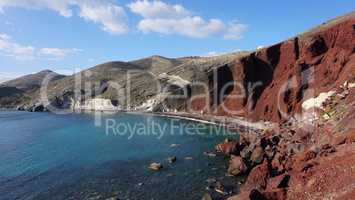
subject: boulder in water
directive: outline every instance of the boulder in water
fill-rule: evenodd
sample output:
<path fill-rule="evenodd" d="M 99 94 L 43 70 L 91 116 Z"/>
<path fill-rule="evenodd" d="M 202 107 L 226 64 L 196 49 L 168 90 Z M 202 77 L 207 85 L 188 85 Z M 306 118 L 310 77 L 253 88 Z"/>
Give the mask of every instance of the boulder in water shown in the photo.
<path fill-rule="evenodd" d="M 170 157 L 167 159 L 169 163 L 175 163 L 177 161 L 177 157 L 175 156 L 171 157 Z"/>
<path fill-rule="evenodd" d="M 154 171 L 158 171 L 162 169 L 163 167 L 164 166 L 160 163 L 151 163 L 149 167 L 149 169 L 153 170 Z"/>

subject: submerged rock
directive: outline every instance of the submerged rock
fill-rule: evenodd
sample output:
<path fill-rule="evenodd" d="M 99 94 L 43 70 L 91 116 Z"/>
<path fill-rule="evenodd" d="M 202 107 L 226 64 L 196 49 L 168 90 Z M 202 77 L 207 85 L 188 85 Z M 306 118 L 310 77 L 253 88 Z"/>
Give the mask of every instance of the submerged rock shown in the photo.
<path fill-rule="evenodd" d="M 170 146 L 171 148 L 175 148 L 180 146 L 180 144 L 171 144 Z"/>
<path fill-rule="evenodd" d="M 210 157 L 216 157 L 217 155 L 215 153 L 209 152 L 204 152 L 204 155 Z"/>
<path fill-rule="evenodd" d="M 223 195 L 224 195 L 228 194 L 225 192 L 225 188 L 223 184 L 222 183 L 218 181 L 217 183 L 216 181 L 215 187 L 215 191 Z"/>
<path fill-rule="evenodd" d="M 167 159 L 169 163 L 175 163 L 177 161 L 177 157 L 175 156 L 171 157 L 170 157 Z"/>
<path fill-rule="evenodd" d="M 158 171 L 162 169 L 163 167 L 164 166 L 160 163 L 151 163 L 149 167 L 149 169 L 153 170 L 154 171 Z"/>

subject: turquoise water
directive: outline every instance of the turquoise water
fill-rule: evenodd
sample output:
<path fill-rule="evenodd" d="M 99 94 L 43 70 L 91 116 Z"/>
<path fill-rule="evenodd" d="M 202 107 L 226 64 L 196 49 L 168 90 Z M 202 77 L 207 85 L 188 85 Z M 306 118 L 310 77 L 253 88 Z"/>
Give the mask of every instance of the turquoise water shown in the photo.
<path fill-rule="evenodd" d="M 175 120 L 153 116 L 122 114 L 104 115 L 101 121 L 104 126 L 95 126 L 93 115 L 76 114 L 64 115 L 57 115 L 46 113 L 0 112 L 0 199 L 103 199 L 114 197 L 121 199 L 200 199 L 206 189 L 206 179 L 211 178 L 219 179 L 227 183 L 233 184 L 233 180 L 225 176 L 226 166 L 226 160 L 223 156 L 209 157 L 203 155 L 204 151 L 212 150 L 214 145 L 224 139 L 229 132 L 215 127 L 202 127 L 198 124 L 182 120 Z M 153 162 L 161 162 L 164 166 L 163 170 L 156 172 L 152 172 L 146 168 Z M 106 123 L 109 118 L 119 124 L 118 129 L 107 129 Z M 138 125 L 149 127 L 160 125 L 164 127 L 160 129 L 138 129 Z M 169 164 L 165 159 L 174 155 L 179 159 L 173 164 Z M 170 144 L 180 144 L 173 149 Z M 123 124 L 130 127 L 125 130 Z M 192 160 L 183 159 L 191 156 Z M 181 126 L 185 128 L 181 132 Z M 185 127 L 191 127 L 188 131 Z"/>

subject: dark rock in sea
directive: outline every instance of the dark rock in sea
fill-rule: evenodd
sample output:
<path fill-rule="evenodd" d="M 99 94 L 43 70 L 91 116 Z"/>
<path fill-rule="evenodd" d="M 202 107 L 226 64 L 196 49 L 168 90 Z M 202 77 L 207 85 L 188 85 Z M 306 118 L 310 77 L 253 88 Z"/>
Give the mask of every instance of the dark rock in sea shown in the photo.
<path fill-rule="evenodd" d="M 37 105 L 33 107 L 33 112 L 44 112 L 45 111 L 45 107 L 42 105 Z"/>
<path fill-rule="evenodd" d="M 46 107 L 42 104 L 38 103 L 36 104 L 35 104 L 28 108 L 28 111 L 31 112 L 44 112 L 46 111 Z"/>
<path fill-rule="evenodd" d="M 225 188 L 223 184 L 222 183 L 218 181 L 217 183 L 216 181 L 215 187 L 215 191 L 223 195 L 224 195 L 228 194 L 225 192 Z"/>
<path fill-rule="evenodd" d="M 25 111 L 27 109 L 23 106 L 17 106 L 16 109 L 18 111 Z"/>
<path fill-rule="evenodd" d="M 171 157 L 170 157 L 167 159 L 169 163 L 175 163 L 177 161 L 177 157 L 175 156 Z"/>
<path fill-rule="evenodd" d="M 218 181 L 214 178 L 210 178 L 205 181 L 209 184 L 217 183 L 216 182 Z"/>

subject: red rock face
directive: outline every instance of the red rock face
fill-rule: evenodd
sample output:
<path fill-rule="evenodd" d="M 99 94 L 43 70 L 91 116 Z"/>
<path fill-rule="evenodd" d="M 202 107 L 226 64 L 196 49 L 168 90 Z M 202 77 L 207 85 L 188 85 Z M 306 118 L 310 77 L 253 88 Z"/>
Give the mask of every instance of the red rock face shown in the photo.
<path fill-rule="evenodd" d="M 263 190 L 266 188 L 267 184 L 267 180 L 269 177 L 268 161 L 267 163 L 266 159 L 262 164 L 257 166 L 254 168 L 253 168 L 248 177 L 245 184 L 243 185 L 242 190 L 243 191 L 250 191 L 254 189 Z"/>
<path fill-rule="evenodd" d="M 234 65 L 229 68 L 231 72 L 235 83 L 228 96 L 213 109 L 218 115 L 233 116 L 240 116 L 255 120 L 267 120 L 275 122 L 281 122 L 287 120 L 292 115 L 302 112 L 301 103 L 306 100 L 317 96 L 322 92 L 327 92 L 347 81 L 355 78 L 355 13 L 348 16 L 320 27 L 315 30 L 272 46 L 262 49 L 235 61 Z M 208 104 L 205 100 L 195 101 L 192 106 L 195 110 Z M 224 76 L 228 77 L 231 75 L 227 74 Z"/>
<path fill-rule="evenodd" d="M 288 199 L 329 199 L 354 199 L 355 189 L 354 190 L 355 171 L 353 167 L 355 160 L 354 152 L 355 148 L 354 143 L 349 145 L 342 145 L 337 147 L 337 152 L 329 156 L 318 157 L 313 161 L 314 165 L 308 165 L 308 169 L 305 171 L 300 171 L 296 170 L 292 171 L 288 193 Z"/>

